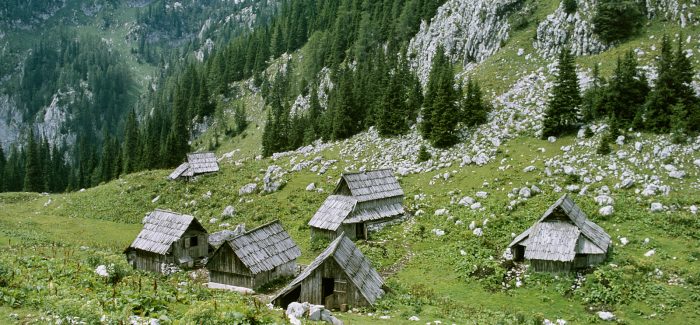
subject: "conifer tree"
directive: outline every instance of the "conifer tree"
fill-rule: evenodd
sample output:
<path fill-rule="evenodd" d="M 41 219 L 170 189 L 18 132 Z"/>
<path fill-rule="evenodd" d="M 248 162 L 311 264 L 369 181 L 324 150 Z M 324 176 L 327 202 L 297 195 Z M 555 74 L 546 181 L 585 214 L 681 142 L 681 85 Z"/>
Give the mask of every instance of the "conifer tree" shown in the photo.
<path fill-rule="evenodd" d="M 124 165 L 123 170 L 126 174 L 136 171 L 138 168 L 140 158 L 138 154 L 139 142 L 139 135 L 138 126 L 134 110 L 132 109 L 128 113 L 125 125 L 124 140 L 123 158 L 122 160 Z"/>
<path fill-rule="evenodd" d="M 473 126 L 485 123 L 487 120 L 489 108 L 485 102 L 484 104 L 483 96 L 479 84 L 471 79 L 468 79 L 466 94 L 462 99 L 462 122 L 467 126 Z"/>
<path fill-rule="evenodd" d="M 400 80 L 399 72 L 395 71 L 390 77 L 389 84 L 385 91 L 381 101 L 380 116 L 377 128 L 380 135 L 386 137 L 396 136 L 404 134 L 408 131 L 408 127 L 406 119 L 406 114 L 407 110 L 404 90 Z"/>
<path fill-rule="evenodd" d="M 42 192 L 46 190 L 46 182 L 42 170 L 40 153 L 39 152 L 39 147 L 32 132 L 29 137 L 29 141 L 27 145 L 26 171 L 24 181 L 24 191 L 29 192 Z"/>
<path fill-rule="evenodd" d="M 664 133 L 670 131 L 670 124 L 671 108 L 676 100 L 674 90 L 674 72 L 672 69 L 674 60 L 670 41 L 667 35 L 664 35 L 661 46 L 661 52 L 657 67 L 658 76 L 654 84 L 654 87 L 647 98 L 645 105 L 645 116 L 644 124 L 647 129 L 655 132 Z"/>
<path fill-rule="evenodd" d="M 568 47 L 563 47 L 559 57 L 559 61 L 558 66 L 559 70 L 545 113 L 543 124 L 543 137 L 556 136 L 575 132 L 579 124 L 579 108 L 581 101 L 578 80 L 575 69 L 575 60 Z"/>
<path fill-rule="evenodd" d="M 239 104 L 235 106 L 234 111 L 234 118 L 236 129 L 236 133 L 239 134 L 243 133 L 243 131 L 247 128 L 248 124 L 247 118 L 246 111 L 244 106 Z"/>

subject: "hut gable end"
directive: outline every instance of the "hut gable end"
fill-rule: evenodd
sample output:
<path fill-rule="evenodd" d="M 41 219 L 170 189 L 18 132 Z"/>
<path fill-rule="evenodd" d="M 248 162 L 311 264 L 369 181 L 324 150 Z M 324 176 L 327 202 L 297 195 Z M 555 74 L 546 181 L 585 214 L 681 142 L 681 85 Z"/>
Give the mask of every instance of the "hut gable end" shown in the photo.
<path fill-rule="evenodd" d="M 181 214 L 164 210 L 155 210 L 146 217 L 143 228 L 129 248 L 136 249 L 161 255 L 166 255 L 171 249 L 171 245 L 181 239 L 185 232 L 191 229 L 201 232 L 206 232 L 202 225 L 193 216 Z"/>
<path fill-rule="evenodd" d="M 299 287 L 306 280 L 313 277 L 317 269 L 326 263 L 336 263 L 338 267 L 354 288 L 358 291 L 368 304 L 372 305 L 384 292 L 382 288 L 384 283 L 378 272 L 372 267 L 370 262 L 355 245 L 354 243 L 343 234 L 342 234 L 332 242 L 327 249 L 322 252 L 306 269 L 275 296 L 271 301 L 279 303 L 280 299 Z"/>
<path fill-rule="evenodd" d="M 591 261 L 583 261 L 583 265 L 578 263 L 584 257 L 576 255 L 598 255 L 593 259 L 597 262 L 602 261 L 607 253 L 611 242 L 610 236 L 599 226 L 588 219 L 586 215 L 573 201 L 566 193 L 552 205 L 535 224 L 515 238 L 508 247 L 521 251 L 520 256 L 528 260 L 547 261 L 555 263 L 565 263 L 574 262 L 577 266 L 585 266 Z M 565 268 L 569 266 L 549 263 L 545 265 L 544 269 L 553 269 Z"/>

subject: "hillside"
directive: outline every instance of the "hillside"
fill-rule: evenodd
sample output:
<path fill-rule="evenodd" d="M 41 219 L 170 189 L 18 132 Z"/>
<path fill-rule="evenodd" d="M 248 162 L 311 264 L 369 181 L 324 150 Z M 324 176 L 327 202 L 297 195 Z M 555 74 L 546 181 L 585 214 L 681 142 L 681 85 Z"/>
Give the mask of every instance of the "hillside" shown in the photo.
<path fill-rule="evenodd" d="M 605 323 L 596 312 L 611 311 L 619 324 L 691 324 L 700 322 L 700 220 L 697 215 L 700 197 L 700 136 L 690 137 L 680 144 L 669 134 L 625 130 L 611 142 L 611 154 L 596 153 L 612 127 L 603 118 L 592 122 L 576 134 L 542 141 L 542 120 L 557 71 L 555 60 L 568 30 L 575 36 L 568 41 L 575 55 L 582 90 L 590 86 L 593 66 L 599 64 L 601 74 L 608 79 L 614 73 L 617 58 L 632 49 L 651 83 L 663 34 L 683 35 L 686 52 L 697 71 L 700 46 L 696 1 L 647 1 L 649 21 L 640 32 L 614 46 L 606 46 L 591 32 L 592 1 L 579 1 L 576 15 L 565 15 L 559 1 L 447 1 L 439 7 L 430 22 L 422 22 L 408 43 L 409 66 L 425 87 L 437 46 L 442 45 L 454 63 L 458 80 L 477 79 L 493 107 L 485 124 L 460 129 L 460 143 L 447 149 L 434 148 L 415 125 L 405 135 L 383 138 L 375 125 L 340 141 L 314 141 L 298 149 L 263 157 L 261 147 L 270 100 L 252 78 L 232 82 L 229 96 L 217 97 L 223 114 L 190 143 L 193 150 L 207 150 L 216 142 L 221 172 L 186 182 L 166 181 L 170 168 L 135 172 L 92 188 L 65 194 L 0 193 L 0 323 L 118 322 L 128 319 L 138 323 L 153 318 L 166 325 L 180 319 L 185 323 L 283 323 L 283 312 L 266 308 L 267 298 L 280 284 L 256 297 L 206 290 L 196 274 L 182 272 L 163 278 L 130 270 L 122 253 L 140 230 L 143 216 L 157 207 L 195 215 L 209 231 L 234 228 L 241 222 L 249 229 L 278 218 L 302 251 L 301 264 L 309 264 L 322 249 L 322 243 L 311 241 L 307 223 L 343 172 L 391 167 L 406 193 L 405 207 L 411 216 L 403 223 L 386 228 L 357 244 L 384 277 L 390 290 L 374 308 L 332 313 L 348 324 L 482 323 L 487 324 L 576 324 Z M 592 220 L 612 235 L 613 254 L 599 267 L 574 274 L 540 274 L 502 262 L 503 252 L 514 236 L 528 228 L 562 194 L 568 193 Z M 272 82 L 286 66 L 295 66 L 289 84 L 300 85 L 310 72 L 304 68 L 319 42 L 312 37 L 306 44 L 271 61 L 263 74 Z M 234 107 L 244 104 L 249 124 L 242 134 L 227 136 L 219 125 L 235 125 Z M 292 85 L 289 92 L 295 109 L 307 111 L 311 95 Z M 334 76 L 325 69 L 312 74 L 320 89 L 331 91 Z M 432 157 L 423 163 L 416 160 L 422 144 Z M 106 279 L 95 271 L 100 264 L 112 267 Z M 222 216 L 228 205 L 236 208 L 233 217 Z M 247 184 L 258 185 L 252 193 L 242 191 Z"/>

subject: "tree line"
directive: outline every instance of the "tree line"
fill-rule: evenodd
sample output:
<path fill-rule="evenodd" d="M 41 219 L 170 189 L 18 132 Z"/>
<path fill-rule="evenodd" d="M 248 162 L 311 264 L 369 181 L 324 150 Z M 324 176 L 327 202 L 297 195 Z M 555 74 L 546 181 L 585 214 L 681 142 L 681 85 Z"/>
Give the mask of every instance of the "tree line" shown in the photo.
<path fill-rule="evenodd" d="M 617 64 L 612 76 L 608 80 L 600 76 L 597 64 L 594 68 L 591 87 L 581 95 L 575 68 L 575 59 L 568 49 L 563 49 L 558 62 L 559 71 L 545 113 L 543 124 L 543 137 L 569 134 L 594 121 L 606 120 L 609 125 L 609 135 L 604 138 L 603 142 L 611 142 L 614 135 L 618 135 L 628 129 L 653 132 L 659 134 L 672 133 L 674 142 L 678 143 L 700 132 L 700 101 L 692 86 L 694 69 L 683 47 L 682 34 L 678 39 L 674 50 L 669 38 L 666 34 L 661 40 L 660 53 L 655 63 L 657 76 L 650 87 L 645 73 L 639 68 L 636 55 L 632 50 L 617 59 Z"/>

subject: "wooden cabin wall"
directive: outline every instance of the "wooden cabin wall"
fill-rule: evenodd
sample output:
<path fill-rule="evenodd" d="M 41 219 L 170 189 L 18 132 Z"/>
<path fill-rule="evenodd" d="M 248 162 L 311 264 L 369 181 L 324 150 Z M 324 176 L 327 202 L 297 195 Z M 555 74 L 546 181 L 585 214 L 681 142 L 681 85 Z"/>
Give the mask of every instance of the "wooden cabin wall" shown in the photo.
<path fill-rule="evenodd" d="M 135 269 L 159 273 L 161 272 L 161 264 L 171 262 L 172 258 L 169 259 L 165 256 L 139 250 L 133 250 L 127 254 L 128 261 Z"/>
<path fill-rule="evenodd" d="M 603 254 L 577 254 L 574 260 L 574 268 L 586 268 L 586 267 L 599 264 L 605 261 L 607 255 Z"/>
<path fill-rule="evenodd" d="M 266 284 L 279 278 L 292 276 L 296 275 L 297 267 L 295 260 L 281 265 L 270 271 L 264 272 L 259 273 L 255 275 L 253 287 L 250 288 L 257 288 L 262 286 Z"/>
<path fill-rule="evenodd" d="M 566 262 L 543 260 L 530 260 L 530 264 L 532 269 L 536 272 L 546 272 L 553 273 L 570 272 L 573 266 L 573 262 Z"/>
<path fill-rule="evenodd" d="M 239 274 L 216 271 L 209 271 L 209 280 L 210 282 L 241 287 L 250 288 L 255 288 L 255 282 L 253 277 L 249 275 L 243 275 Z"/>
<path fill-rule="evenodd" d="M 349 239 L 354 240 L 356 239 L 356 235 L 355 230 L 356 225 L 352 224 L 342 224 L 335 232 L 328 230 L 314 227 L 310 227 L 311 231 L 311 236 L 312 238 L 316 237 L 320 237 L 325 238 L 330 241 L 335 240 L 340 234 L 344 232 Z"/>
<path fill-rule="evenodd" d="M 208 233 L 197 230 L 188 229 L 179 240 L 175 241 L 172 246 L 172 253 L 176 260 L 184 256 L 189 256 L 196 262 L 208 256 Z M 189 244 L 189 237 L 197 237 L 198 246 L 187 247 Z"/>
<path fill-rule="evenodd" d="M 342 304 L 346 304 L 350 307 L 356 307 L 369 305 L 364 297 L 345 274 L 334 259 L 331 258 L 327 260 L 315 270 L 305 279 L 301 282 L 301 292 L 299 301 L 307 301 L 313 304 L 319 304 L 324 305 L 329 309 L 337 308 Z M 333 278 L 335 289 L 331 305 L 324 301 L 322 283 L 322 278 Z"/>
<path fill-rule="evenodd" d="M 332 193 L 335 195 L 340 195 L 351 196 L 352 194 L 347 184 L 344 179 L 341 178 L 340 184 L 338 186 L 337 190 L 336 190 Z"/>
<path fill-rule="evenodd" d="M 229 273 L 233 273 L 247 276 L 251 276 L 253 275 L 246 265 L 245 266 L 235 254 L 233 250 L 229 245 L 225 243 L 221 247 L 211 258 L 206 267 L 211 271 L 215 271 Z"/>

